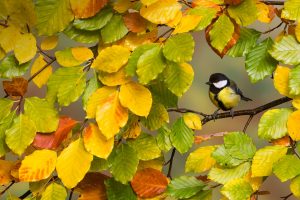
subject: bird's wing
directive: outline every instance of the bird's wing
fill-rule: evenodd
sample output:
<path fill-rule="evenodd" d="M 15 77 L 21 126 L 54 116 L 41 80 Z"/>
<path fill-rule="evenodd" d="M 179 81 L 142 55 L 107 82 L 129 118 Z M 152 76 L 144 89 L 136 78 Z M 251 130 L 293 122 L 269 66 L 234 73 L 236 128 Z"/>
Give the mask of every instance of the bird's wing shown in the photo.
<path fill-rule="evenodd" d="M 252 99 L 245 97 L 240 89 L 239 89 L 234 81 L 230 80 L 230 86 L 236 93 L 240 95 L 242 100 L 247 101 L 252 101 Z"/>

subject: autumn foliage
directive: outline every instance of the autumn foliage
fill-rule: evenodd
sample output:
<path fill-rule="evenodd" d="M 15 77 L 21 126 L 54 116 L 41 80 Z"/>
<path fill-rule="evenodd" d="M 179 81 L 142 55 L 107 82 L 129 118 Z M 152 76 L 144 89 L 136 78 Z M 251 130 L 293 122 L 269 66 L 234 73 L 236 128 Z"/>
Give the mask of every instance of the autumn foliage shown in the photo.
<path fill-rule="evenodd" d="M 273 173 L 281 182 L 290 181 L 291 194 L 300 199 L 300 158 L 299 154 L 300 126 L 300 9 L 300 0 L 288 0 L 284 2 L 257 0 L 64 0 L 0 0 L 0 77 L 3 81 L 2 88 L 6 95 L 0 99 L 0 184 L 5 186 L 0 195 L 7 194 L 7 199 L 28 199 L 57 200 L 72 199 L 77 195 L 82 200 L 188 199 L 215 200 L 212 190 L 219 190 L 223 199 L 236 200 L 258 199 L 258 195 L 266 195 L 273 191 L 261 191 L 260 186 Z M 249 119 L 243 131 L 229 132 L 222 130 L 216 134 L 204 135 L 200 129 L 209 121 L 232 117 L 228 111 L 214 116 L 197 111 L 178 107 L 178 101 L 191 86 L 194 78 L 194 70 L 191 64 L 196 43 L 191 33 L 201 31 L 205 34 L 207 43 L 218 56 L 245 57 L 245 69 L 252 84 L 269 77 L 273 78 L 274 88 L 284 97 L 252 109 L 234 111 L 235 116 L 248 115 Z M 247 133 L 247 128 L 253 116 L 263 112 L 258 124 L 257 136 L 262 140 L 269 141 L 268 145 L 259 148 Z M 185 164 L 185 173 L 173 178 L 172 173 L 174 154 L 188 154 Z M 62 116 L 61 109 L 79 101 L 83 103 L 76 109 L 85 111 L 85 118 L 79 120 L 73 116 Z M 257 21 L 266 25 L 274 19 L 280 20 L 280 25 L 263 32 L 248 27 Z M 11 192 L 10 187 L 23 182 L 29 183 L 28 191 L 18 197 Z M 37 97 L 28 93 L 30 83 L 47 90 L 45 95 Z M 208 145 L 204 142 L 216 137 L 223 137 L 224 141 L 221 145 Z M 277 29 L 282 30 L 276 38 L 265 37 L 265 34 Z M 272 108 L 290 101 L 290 105 L 283 108 Z M 170 111 L 179 113 L 175 119 L 169 117 Z M 65 47 L 61 45 L 65 40 L 74 41 Z"/>

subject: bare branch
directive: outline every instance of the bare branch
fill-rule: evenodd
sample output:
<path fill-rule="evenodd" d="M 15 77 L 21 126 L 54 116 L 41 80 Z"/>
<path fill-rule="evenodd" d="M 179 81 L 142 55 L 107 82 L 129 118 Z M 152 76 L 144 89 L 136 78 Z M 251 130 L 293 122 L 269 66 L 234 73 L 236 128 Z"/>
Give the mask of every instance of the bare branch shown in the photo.
<path fill-rule="evenodd" d="M 170 159 L 168 162 L 169 162 L 169 166 L 167 176 L 168 177 L 172 179 L 172 174 L 171 176 L 172 170 L 173 162 L 176 151 L 176 150 L 177 149 L 173 148 Z"/>
<path fill-rule="evenodd" d="M 244 127 L 243 132 L 245 133 L 250 123 L 253 118 L 254 115 L 250 115 Z"/>
<path fill-rule="evenodd" d="M 168 34 L 169 32 L 171 36 L 171 33 L 175 30 L 172 28 L 170 29 L 169 29 L 161 34 L 161 36 L 160 34 L 154 42 L 158 42 L 160 38 L 161 38 Z"/>
<path fill-rule="evenodd" d="M 28 79 L 28 82 L 30 82 L 38 75 L 49 66 L 54 62 L 56 61 L 56 58 L 54 58 L 49 62 L 42 68 L 34 74 Z"/>
<path fill-rule="evenodd" d="M 259 1 L 268 5 L 284 5 L 284 1 Z"/>
<path fill-rule="evenodd" d="M 279 198 L 282 198 L 280 199 L 286 200 L 294 194 L 291 193 L 285 196 Z"/>
<path fill-rule="evenodd" d="M 279 28 L 280 26 L 281 28 L 281 26 L 284 22 L 283 21 L 280 23 L 275 27 L 269 30 L 262 33 L 262 34 L 266 34 L 271 32 Z"/>
<path fill-rule="evenodd" d="M 15 181 L 12 181 L 4 190 L 0 192 L 0 196 L 4 194 L 10 187 L 14 185 Z"/>

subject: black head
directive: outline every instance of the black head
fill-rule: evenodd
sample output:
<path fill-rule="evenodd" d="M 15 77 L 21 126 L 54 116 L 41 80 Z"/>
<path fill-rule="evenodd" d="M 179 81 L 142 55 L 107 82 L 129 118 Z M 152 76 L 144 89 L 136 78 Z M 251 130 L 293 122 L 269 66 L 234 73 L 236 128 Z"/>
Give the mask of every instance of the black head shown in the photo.
<path fill-rule="evenodd" d="M 215 73 L 211 75 L 209 79 L 209 82 L 205 83 L 209 85 L 210 85 L 210 90 L 218 91 L 224 88 L 225 87 L 230 85 L 230 79 L 225 75 L 221 73 Z"/>

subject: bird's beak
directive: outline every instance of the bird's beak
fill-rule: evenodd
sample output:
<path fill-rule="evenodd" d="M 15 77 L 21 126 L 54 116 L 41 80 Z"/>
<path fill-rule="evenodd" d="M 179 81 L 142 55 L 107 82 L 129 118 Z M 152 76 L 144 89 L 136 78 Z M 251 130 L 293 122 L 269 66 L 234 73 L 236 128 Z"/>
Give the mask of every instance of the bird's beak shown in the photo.
<path fill-rule="evenodd" d="M 211 85 L 211 82 L 207 82 L 204 84 Z"/>

